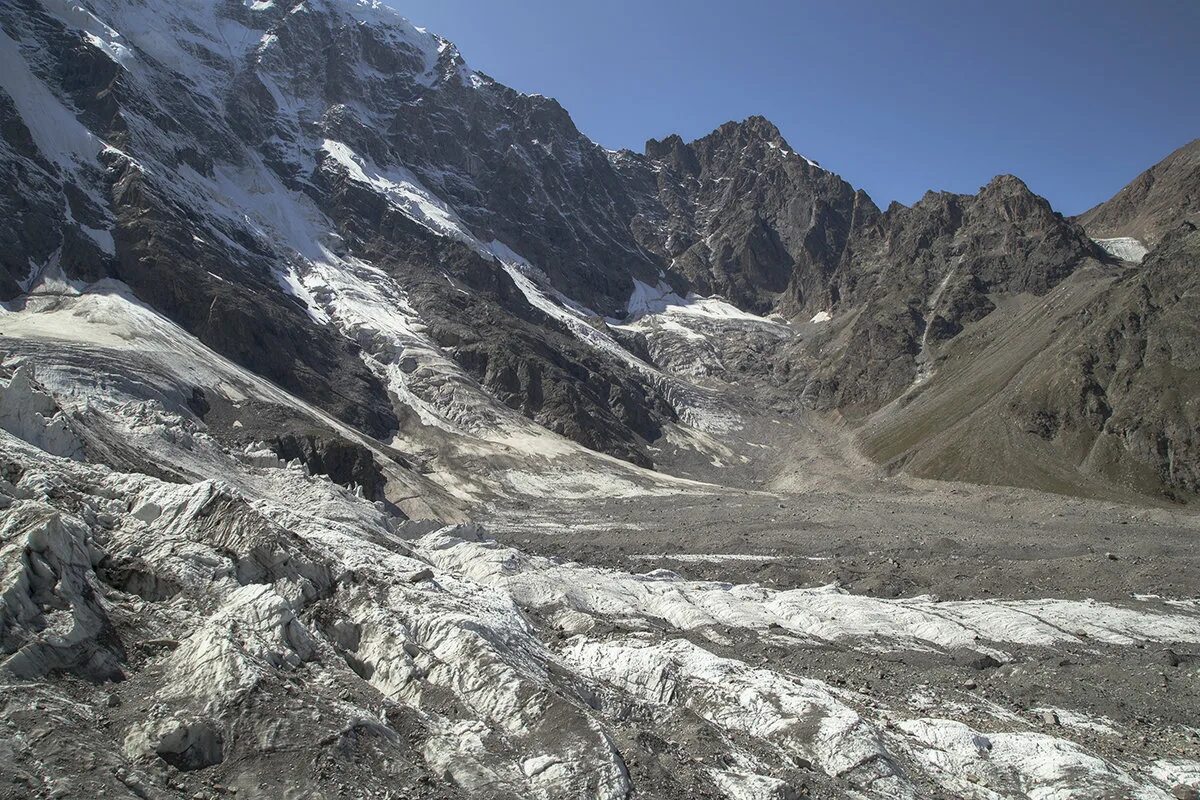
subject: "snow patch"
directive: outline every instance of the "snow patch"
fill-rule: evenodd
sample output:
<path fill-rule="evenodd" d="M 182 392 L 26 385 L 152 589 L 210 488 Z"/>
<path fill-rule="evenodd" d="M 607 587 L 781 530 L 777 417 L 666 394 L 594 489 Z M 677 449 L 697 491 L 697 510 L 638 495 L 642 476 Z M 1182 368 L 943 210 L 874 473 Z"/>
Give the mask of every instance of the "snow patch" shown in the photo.
<path fill-rule="evenodd" d="M 995 798 L 1020 795 L 1039 800 L 1087 800 L 1098 797 L 1132 797 L 1139 787 L 1129 774 L 1069 741 L 1039 733 L 1025 732 L 982 733 L 961 722 L 942 719 L 919 719 L 899 722 L 897 727 L 907 735 L 910 749 L 943 788 L 964 797 Z M 992 791 L 987 793 L 979 787 L 990 787 Z"/>
<path fill-rule="evenodd" d="M 1138 239 L 1130 237 L 1119 237 L 1106 239 L 1093 239 L 1094 242 L 1111 255 L 1121 260 L 1140 264 L 1149 251 L 1147 247 Z"/>
<path fill-rule="evenodd" d="M 1190 759 L 1160 759 L 1152 765 L 1151 772 L 1156 778 L 1172 788 L 1180 786 L 1200 791 L 1200 760 Z"/>
<path fill-rule="evenodd" d="M 798 158 L 804 161 L 810 166 L 818 169 L 822 169 L 818 163 L 806 157 L 791 150 L 787 147 L 774 142 L 768 142 L 767 145 L 772 151 L 778 152 L 785 157 Z"/>
<path fill-rule="evenodd" d="M 374 188 L 393 206 L 415 221 L 437 234 L 469 243 L 477 242 L 454 211 L 425 187 L 408 169 L 398 166 L 381 169 L 368 159 L 355 153 L 351 148 L 337 141 L 325 139 L 321 148 L 346 170 L 351 179 Z"/>
<path fill-rule="evenodd" d="M 544 499 L 565 500 L 574 500 L 608 498 L 626 498 L 642 496 L 665 496 L 678 493 L 684 486 L 674 488 L 664 482 L 653 484 L 643 484 L 617 474 L 594 471 L 565 471 L 552 469 L 536 472 L 507 470 L 503 480 L 511 492 Z M 692 484 L 690 488 L 702 488 L 702 484 Z M 681 484 L 689 483 L 681 480 Z"/>
<path fill-rule="evenodd" d="M 1003 651 L 990 648 L 1010 644 L 1048 647 L 1085 640 L 1128 646 L 1140 641 L 1200 642 L 1200 602 L 1192 602 L 1172 612 L 1058 599 L 942 601 L 924 597 L 891 600 L 851 594 L 832 586 L 814 589 L 774 590 L 759 586 L 684 580 L 673 573 L 632 574 L 529 556 L 492 541 L 455 542 L 431 533 L 428 543 L 435 564 L 460 571 L 479 582 L 500 587 L 528 606 L 538 607 L 563 606 L 587 613 L 617 618 L 630 618 L 650 614 L 684 630 L 718 626 L 765 630 L 774 625 L 796 636 L 819 642 L 857 641 L 864 648 L 883 651 L 905 649 L 970 649 L 1006 657 Z"/>
<path fill-rule="evenodd" d="M 82 32 L 89 43 L 105 52 L 113 61 L 127 68 L 135 57 L 118 32 L 98 18 L 81 4 L 67 0 L 40 0 L 41 4 L 49 11 L 57 16 L 68 25 L 76 28 Z"/>
<path fill-rule="evenodd" d="M 730 800 L 789 800 L 796 796 L 792 788 L 782 780 L 765 775 L 728 770 L 720 770 L 712 769 L 709 773 L 716 787 Z"/>
<path fill-rule="evenodd" d="M 626 307 L 630 319 L 635 319 L 649 315 L 670 313 L 692 315 L 727 320 L 739 320 L 758 323 L 777 324 L 759 316 L 743 311 L 732 304 L 718 297 L 703 297 L 690 292 L 686 297 L 679 295 L 671 286 L 661 281 L 654 287 L 634 278 L 634 288 Z"/>
<path fill-rule="evenodd" d="M 676 639 L 660 643 L 637 638 L 600 642 L 577 638 L 564 651 L 564 656 L 582 674 L 614 685 L 643 702 L 667 706 L 682 705 L 727 733 L 770 743 L 788 757 L 815 764 L 828 775 L 840 777 L 858 788 L 869 787 L 880 796 L 909 797 L 905 781 L 870 725 L 820 681 L 793 678 L 715 655 L 686 640 Z M 762 781 L 751 781 L 762 789 Z"/>
<path fill-rule="evenodd" d="M 722 554 L 664 553 L 662 554 L 642 554 L 630 556 L 630 560 L 637 561 L 650 561 L 669 560 L 684 563 L 719 563 L 735 561 L 754 562 L 765 562 L 778 560 L 777 556 L 764 556 L 748 554 Z"/>
<path fill-rule="evenodd" d="M 16 42 L 0 30 L 0 84 L 12 100 L 20 118 L 28 128 L 39 151 L 48 159 L 69 172 L 74 172 L 81 164 L 94 164 L 99 153 L 105 145 L 81 124 L 72 112 L 32 73 Z"/>

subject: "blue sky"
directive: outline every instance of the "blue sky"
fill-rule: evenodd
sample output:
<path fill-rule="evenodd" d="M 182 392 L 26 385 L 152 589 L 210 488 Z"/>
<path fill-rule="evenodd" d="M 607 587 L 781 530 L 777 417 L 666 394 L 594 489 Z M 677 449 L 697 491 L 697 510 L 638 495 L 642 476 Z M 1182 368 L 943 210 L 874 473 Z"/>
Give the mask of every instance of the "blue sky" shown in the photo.
<path fill-rule="evenodd" d="M 928 188 L 971 193 L 997 173 L 1015 173 L 1063 212 L 1074 215 L 1107 198 L 1142 170 L 1200 134 L 1200 5 L 1196 0 L 1127 1 L 929 0 L 831 2 L 744 0 L 738 3 L 673 0 L 518 0 L 388 0 L 414 22 L 456 41 L 470 65 L 519 90 L 557 97 L 584 133 L 604 146 L 642 149 L 645 139 L 677 132 L 692 140 L 726 121 L 761 113 L 776 123 L 794 148 L 868 191 L 882 207 L 893 199 L 912 204 Z"/>

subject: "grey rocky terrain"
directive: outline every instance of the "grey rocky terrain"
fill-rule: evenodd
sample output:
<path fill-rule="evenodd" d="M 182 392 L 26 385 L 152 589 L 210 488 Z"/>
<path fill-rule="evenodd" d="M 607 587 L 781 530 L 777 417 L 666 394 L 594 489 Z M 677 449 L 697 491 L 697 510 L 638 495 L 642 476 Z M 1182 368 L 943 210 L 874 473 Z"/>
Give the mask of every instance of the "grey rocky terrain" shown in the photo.
<path fill-rule="evenodd" d="M 1115 238 L 1126 237 L 1138 240 L 1148 247 L 1157 246 L 1165 236 L 1186 222 L 1197 224 L 1200 220 L 1200 198 L 1195 191 L 1200 176 L 1200 140 L 1194 140 L 1175 151 L 1140 175 L 1110 199 L 1079 216 L 1078 220 L 1097 238 Z"/>
<path fill-rule="evenodd" d="M 973 195 L 936 193 L 882 210 L 863 192 L 796 151 L 764 117 L 724 124 L 700 140 L 649 139 L 643 153 L 607 150 L 585 138 L 556 100 L 513 91 L 470 66 L 453 45 L 370 0 L 7 1 L 0 11 L 0 797 L 285 798 L 1196 798 L 1200 785 L 1200 625 L 1196 501 L 1200 486 L 1200 335 L 1194 142 L 1094 210 L 1069 220 L 1014 176 L 998 176 Z"/>

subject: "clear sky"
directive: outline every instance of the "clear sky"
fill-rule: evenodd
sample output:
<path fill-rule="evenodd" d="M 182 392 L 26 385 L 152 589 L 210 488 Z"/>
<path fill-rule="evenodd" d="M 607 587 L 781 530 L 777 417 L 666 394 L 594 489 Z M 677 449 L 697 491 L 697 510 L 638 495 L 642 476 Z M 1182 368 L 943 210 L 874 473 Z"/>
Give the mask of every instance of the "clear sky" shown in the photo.
<path fill-rule="evenodd" d="M 606 147 L 642 149 L 645 139 L 677 132 L 692 140 L 728 120 L 761 113 L 777 124 L 793 148 L 869 192 L 882 208 L 893 199 L 912 204 L 928 188 L 971 193 L 997 173 L 1015 173 L 1064 213 L 1076 214 L 1103 200 L 1167 153 L 1200 135 L 1200 0 L 1001 0 L 852 0 L 848 2 L 647 0 L 388 0 L 413 22 L 455 41 L 470 65 L 519 90 L 557 97 L 586 135 Z"/>

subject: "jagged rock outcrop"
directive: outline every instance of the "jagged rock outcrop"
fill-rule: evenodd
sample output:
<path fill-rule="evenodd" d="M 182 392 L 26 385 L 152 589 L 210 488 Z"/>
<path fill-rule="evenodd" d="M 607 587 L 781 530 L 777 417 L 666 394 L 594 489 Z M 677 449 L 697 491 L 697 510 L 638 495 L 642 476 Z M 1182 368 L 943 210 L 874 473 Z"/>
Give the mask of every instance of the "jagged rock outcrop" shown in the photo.
<path fill-rule="evenodd" d="M 647 142 L 644 158 L 624 153 L 615 159 L 635 186 L 655 191 L 654 203 L 644 199 L 631 226 L 646 247 L 660 254 L 665 264 L 697 294 L 720 294 L 743 308 L 762 314 L 774 311 L 793 313 L 829 305 L 829 279 L 843 259 L 852 231 L 871 222 L 880 213 L 868 196 L 794 151 L 774 125 L 757 115 L 742 122 L 729 122 L 696 142 L 686 143 L 677 135 Z"/>
<path fill-rule="evenodd" d="M 298 460 L 303 463 L 310 474 L 327 476 L 336 483 L 346 486 L 359 487 L 367 499 L 375 500 L 383 498 L 386 480 L 376 464 L 371 452 L 363 446 L 336 439 L 323 437 L 319 434 L 301 434 L 290 433 L 277 437 L 271 449 L 284 462 Z"/>

